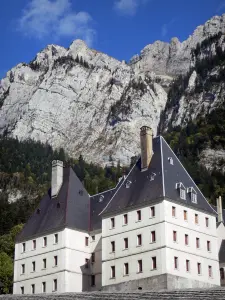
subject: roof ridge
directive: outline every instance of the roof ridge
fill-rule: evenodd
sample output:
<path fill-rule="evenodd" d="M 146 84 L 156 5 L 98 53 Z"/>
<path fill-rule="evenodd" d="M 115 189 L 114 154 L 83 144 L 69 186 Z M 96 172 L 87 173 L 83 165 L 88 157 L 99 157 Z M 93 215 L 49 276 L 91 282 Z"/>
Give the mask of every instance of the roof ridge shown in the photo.
<path fill-rule="evenodd" d="M 68 200 L 69 189 L 70 181 L 70 174 L 72 167 L 71 169 L 71 165 L 68 169 L 69 169 L 69 173 L 68 182 L 66 194 L 66 203 L 65 212 L 65 216 L 64 225 L 66 225 L 67 221 L 67 214 Z"/>

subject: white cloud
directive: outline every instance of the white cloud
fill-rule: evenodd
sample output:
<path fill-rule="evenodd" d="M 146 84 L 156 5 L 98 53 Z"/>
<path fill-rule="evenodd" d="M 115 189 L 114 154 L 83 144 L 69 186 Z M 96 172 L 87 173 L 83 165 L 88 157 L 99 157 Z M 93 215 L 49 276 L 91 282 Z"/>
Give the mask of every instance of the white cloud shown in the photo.
<path fill-rule="evenodd" d="M 142 5 L 146 4 L 149 1 L 147 0 L 117 0 L 115 3 L 114 7 L 118 13 L 124 15 L 128 15 L 132 16 L 136 14 L 138 8 Z"/>
<path fill-rule="evenodd" d="M 161 30 L 161 34 L 163 38 L 166 37 L 166 36 L 168 33 L 170 27 L 176 20 L 177 19 L 172 19 L 170 22 L 163 24 Z"/>
<path fill-rule="evenodd" d="M 17 21 L 19 21 L 19 29 L 23 34 L 41 39 L 45 37 L 54 35 L 56 39 L 61 37 L 65 37 L 80 38 L 85 40 L 89 45 L 92 44 L 95 33 L 95 31 L 92 27 L 92 19 L 90 15 L 86 12 L 77 12 L 77 13 L 72 10 L 71 0 L 32 0 L 23 11 L 21 18 Z"/>

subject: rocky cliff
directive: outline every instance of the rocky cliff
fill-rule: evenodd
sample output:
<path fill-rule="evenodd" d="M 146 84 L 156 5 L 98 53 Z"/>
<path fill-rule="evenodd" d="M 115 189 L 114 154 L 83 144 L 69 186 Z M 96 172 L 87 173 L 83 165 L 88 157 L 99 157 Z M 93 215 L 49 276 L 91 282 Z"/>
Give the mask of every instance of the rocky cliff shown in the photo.
<path fill-rule="evenodd" d="M 81 154 L 89 161 L 105 164 L 112 158 L 128 164 L 131 156 L 139 154 L 139 128 L 145 124 L 151 125 L 156 135 L 159 121 L 163 114 L 160 126 L 164 131 L 171 125 L 181 125 L 187 116 L 196 116 L 202 109 L 203 103 L 206 111 L 220 104 L 223 97 L 223 84 L 218 86 L 207 94 L 202 91 L 197 94 L 195 90 L 199 82 L 198 74 L 195 69 L 197 62 L 216 53 L 217 44 L 224 52 L 225 14 L 221 17 L 214 17 L 203 26 L 199 26 L 187 40 L 181 43 L 175 38 L 168 43 L 158 41 L 151 45 L 147 46 L 127 64 L 95 50 L 89 49 L 83 41 L 79 40 L 74 41 L 68 49 L 54 45 L 50 45 L 39 53 L 33 61 L 28 64 L 22 63 L 10 70 L 1 82 L 0 91 L 0 134 L 5 134 L 22 139 L 30 138 L 51 144 L 55 148 L 63 147 L 72 157 Z M 179 95 L 174 97 L 172 92 L 177 83 L 176 75 L 182 75 L 182 88 Z M 217 40 L 213 39 L 204 50 L 198 48 L 201 43 L 210 38 L 216 36 Z M 207 74 L 207 78 L 216 75 L 219 67 L 215 65 Z"/>

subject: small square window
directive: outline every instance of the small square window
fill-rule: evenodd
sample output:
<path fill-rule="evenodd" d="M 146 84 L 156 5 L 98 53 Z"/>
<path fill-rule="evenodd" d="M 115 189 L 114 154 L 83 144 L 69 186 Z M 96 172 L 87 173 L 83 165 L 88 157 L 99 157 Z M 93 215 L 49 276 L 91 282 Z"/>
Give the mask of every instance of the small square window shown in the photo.
<path fill-rule="evenodd" d="M 46 269 L 47 263 L 46 259 L 43 259 L 43 269 Z"/>
<path fill-rule="evenodd" d="M 111 278 L 115 278 L 115 266 L 111 266 Z"/>
<path fill-rule="evenodd" d="M 211 245 L 210 241 L 207 241 L 207 251 L 210 252 L 211 250 Z"/>
<path fill-rule="evenodd" d="M 138 235 L 137 236 L 137 246 L 141 246 L 142 244 L 142 235 L 140 234 Z"/>
<path fill-rule="evenodd" d="M 151 241 L 152 243 L 156 242 L 156 233 L 157 232 L 153 231 L 151 233 Z"/>
<path fill-rule="evenodd" d="M 115 228 L 115 218 L 111 218 L 111 229 Z"/>
<path fill-rule="evenodd" d="M 152 257 L 152 268 L 153 270 L 157 268 L 157 264 L 156 257 Z"/>
<path fill-rule="evenodd" d="M 128 238 L 124 238 L 124 249 L 128 249 Z"/>
<path fill-rule="evenodd" d="M 95 235 L 92 236 L 92 241 L 95 241 Z"/>
<path fill-rule="evenodd" d="M 138 210 L 137 213 L 137 221 L 141 221 L 141 210 Z"/>
<path fill-rule="evenodd" d="M 115 241 L 112 241 L 111 244 L 111 252 L 115 252 Z"/>
<path fill-rule="evenodd" d="M 24 287 L 23 286 L 19 289 L 21 290 L 21 294 L 24 294 Z"/>
<path fill-rule="evenodd" d="M 88 246 L 89 244 L 89 238 L 87 237 L 85 237 L 85 246 Z"/>
<path fill-rule="evenodd" d="M 190 272 L 190 261 L 188 260 L 186 260 L 186 272 Z"/>
<path fill-rule="evenodd" d="M 26 243 L 22 243 L 22 252 L 25 252 L 26 250 Z"/>
<path fill-rule="evenodd" d="M 123 216 L 123 225 L 127 225 L 128 223 L 128 216 L 129 215 L 125 214 Z"/>
<path fill-rule="evenodd" d="M 173 241 L 176 242 L 177 242 L 177 232 L 175 231 L 173 231 Z"/>
<path fill-rule="evenodd" d="M 174 257 L 174 269 L 178 269 L 178 257 Z"/>
<path fill-rule="evenodd" d="M 195 214 L 195 224 L 198 224 L 199 223 L 198 214 Z"/>
<path fill-rule="evenodd" d="M 35 272 L 36 266 L 35 261 L 33 261 L 32 264 L 32 271 Z"/>
<path fill-rule="evenodd" d="M 42 282 L 42 292 L 45 293 L 46 293 L 46 282 Z"/>
<path fill-rule="evenodd" d="M 54 256 L 54 266 L 58 266 L 58 256 Z"/>
<path fill-rule="evenodd" d="M 187 221 L 187 212 L 188 211 L 184 210 L 184 220 Z"/>
<path fill-rule="evenodd" d="M 209 218 L 207 217 L 206 216 L 205 221 L 206 227 L 209 227 Z"/>
<path fill-rule="evenodd" d="M 53 292 L 56 292 L 57 290 L 57 279 L 54 279 L 53 282 Z"/>
<path fill-rule="evenodd" d="M 176 217 L 176 207 L 172 206 L 172 217 Z"/>
<path fill-rule="evenodd" d="M 202 274 L 201 273 L 201 263 L 197 263 L 197 267 L 198 275 Z"/>
<path fill-rule="evenodd" d="M 43 246 L 46 247 L 47 245 L 47 237 L 44 237 L 43 240 Z"/>
<path fill-rule="evenodd" d="M 151 217 L 155 217 L 155 207 L 154 206 L 150 208 L 150 215 Z"/>
<path fill-rule="evenodd" d="M 124 265 L 124 275 L 129 275 L 129 265 L 130 264 L 126 263 Z"/>
<path fill-rule="evenodd" d="M 37 249 L 36 248 L 36 240 L 33 240 L 33 250 Z"/>
<path fill-rule="evenodd" d="M 22 264 L 21 267 L 21 274 L 25 274 L 25 264 Z"/>
<path fill-rule="evenodd" d="M 35 294 L 35 285 L 33 283 L 31 286 L 31 293 L 34 294 Z"/>
<path fill-rule="evenodd" d="M 94 263 L 95 261 L 95 255 L 94 251 L 91 255 L 91 262 Z"/>
<path fill-rule="evenodd" d="M 54 243 L 57 244 L 58 244 L 58 234 L 55 234 L 54 237 Z"/>
<path fill-rule="evenodd" d="M 189 239 L 188 234 L 185 234 L 185 245 L 187 246 L 189 243 Z"/>
<path fill-rule="evenodd" d="M 87 258 L 85 258 L 85 267 L 86 269 L 89 268 L 89 259 Z"/>
<path fill-rule="evenodd" d="M 208 266 L 208 269 L 209 277 L 212 278 L 212 266 Z"/>
<path fill-rule="evenodd" d="M 95 286 L 95 275 L 91 275 L 91 286 Z"/>
<path fill-rule="evenodd" d="M 142 260 L 138 260 L 138 273 L 141 273 L 143 271 L 142 264 Z"/>
<path fill-rule="evenodd" d="M 198 238 L 196 238 L 196 248 L 199 249 L 200 247 L 200 239 Z"/>

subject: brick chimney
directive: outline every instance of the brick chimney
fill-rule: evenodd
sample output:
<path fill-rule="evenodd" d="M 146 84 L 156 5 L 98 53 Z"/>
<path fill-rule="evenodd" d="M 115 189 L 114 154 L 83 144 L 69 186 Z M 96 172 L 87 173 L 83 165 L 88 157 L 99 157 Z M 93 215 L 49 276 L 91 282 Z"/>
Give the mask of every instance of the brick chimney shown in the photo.
<path fill-rule="evenodd" d="M 151 128 L 147 126 L 142 126 L 140 130 L 140 134 L 141 150 L 141 170 L 144 171 L 148 169 L 153 154 L 152 141 L 153 137 L 153 133 Z"/>
<path fill-rule="evenodd" d="M 222 206 L 222 199 L 220 195 L 218 199 L 217 197 L 217 208 L 218 218 L 218 222 L 223 222 Z"/>
<path fill-rule="evenodd" d="M 52 160 L 52 171 L 51 188 L 51 197 L 53 198 L 57 196 L 59 192 L 63 182 L 63 162 L 58 160 L 54 160 L 53 162 Z"/>

